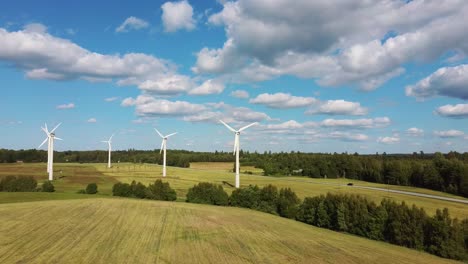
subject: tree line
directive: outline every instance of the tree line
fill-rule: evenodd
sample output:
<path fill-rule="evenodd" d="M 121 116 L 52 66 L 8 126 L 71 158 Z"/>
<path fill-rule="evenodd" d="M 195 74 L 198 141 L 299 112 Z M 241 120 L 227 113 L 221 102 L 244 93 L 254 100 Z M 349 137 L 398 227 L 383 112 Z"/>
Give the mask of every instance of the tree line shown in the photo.
<path fill-rule="evenodd" d="M 352 154 L 344 153 L 338 154 L 289 152 L 274 153 L 268 152 L 261 153 L 241 151 L 240 160 L 242 166 L 249 165 L 264 169 L 264 175 L 291 175 L 318 178 L 347 178 L 387 184 L 422 187 L 468 197 L 468 153 L 451 152 L 446 154 L 437 153 L 431 154 L 420 153 L 406 154 L 388 154 L 360 155 L 356 153 Z M 189 167 L 190 162 L 234 162 L 234 158 L 231 152 L 196 152 L 181 150 L 170 150 L 167 154 L 167 166 Z M 157 150 L 149 150 L 145 151 L 131 149 L 122 151 L 113 151 L 113 162 L 126 162 L 162 164 L 162 157 Z M 107 161 L 107 151 L 66 151 L 54 153 L 54 161 L 59 162 L 74 162 L 87 163 L 96 162 L 103 163 Z M 46 162 L 48 152 L 40 150 L 12 150 L 0 149 L 0 162 L 16 162 L 20 160 L 24 162 Z"/>
<path fill-rule="evenodd" d="M 393 201 L 385 199 L 379 204 L 369 201 L 364 197 L 357 195 L 330 194 L 313 197 L 306 197 L 302 202 L 290 188 L 279 189 L 271 184 L 262 188 L 251 186 L 234 190 L 230 196 L 223 190 L 222 186 L 209 183 L 200 183 L 189 189 L 186 202 L 240 207 L 252 209 L 293 219 L 308 224 L 341 232 L 348 233 L 375 240 L 383 241 L 397 245 L 424 251 L 441 257 L 468 261 L 468 219 L 460 220 L 451 218 L 447 209 L 437 210 L 435 216 L 430 216 L 422 209 L 414 205 L 410 207 L 403 202 L 399 204 Z"/>

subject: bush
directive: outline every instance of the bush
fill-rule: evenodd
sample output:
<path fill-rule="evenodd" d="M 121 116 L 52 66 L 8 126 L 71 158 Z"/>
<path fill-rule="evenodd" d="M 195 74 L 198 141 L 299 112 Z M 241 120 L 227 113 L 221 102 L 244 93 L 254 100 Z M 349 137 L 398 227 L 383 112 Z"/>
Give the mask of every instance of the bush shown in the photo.
<path fill-rule="evenodd" d="M 86 194 L 86 193 L 85 189 L 80 189 L 80 190 L 76 192 L 79 194 Z"/>
<path fill-rule="evenodd" d="M 164 183 L 160 180 L 156 180 L 154 184 L 150 184 L 146 190 L 146 198 L 155 200 L 172 201 L 176 200 L 177 196 L 175 190 L 174 190 L 170 187 L 169 183 Z"/>
<path fill-rule="evenodd" d="M 134 181 L 133 180 L 130 186 L 130 196 L 133 197 L 142 199 L 146 198 L 146 191 L 147 187 L 143 184 L 140 182 L 137 183 Z"/>
<path fill-rule="evenodd" d="M 42 184 L 42 190 L 40 191 L 45 192 L 54 192 L 55 190 L 54 186 L 51 181 L 48 180 L 46 181 Z"/>
<path fill-rule="evenodd" d="M 0 180 L 0 191 L 13 192 L 32 192 L 36 191 L 37 183 L 37 182 L 33 177 L 29 176 L 23 176 L 16 178 L 18 177 L 12 176 L 6 176 Z"/>
<path fill-rule="evenodd" d="M 114 184 L 112 191 L 113 195 L 113 196 L 130 197 L 132 193 L 130 184 L 124 183 L 119 183 L 121 182 Z"/>
<path fill-rule="evenodd" d="M 189 189 L 187 195 L 187 202 L 204 204 L 221 205 L 228 205 L 228 194 L 223 190 L 222 186 L 204 182 L 202 182 Z"/>
<path fill-rule="evenodd" d="M 96 183 L 91 183 L 87 185 L 86 189 L 86 193 L 89 194 L 96 194 L 98 192 L 98 188 Z"/>

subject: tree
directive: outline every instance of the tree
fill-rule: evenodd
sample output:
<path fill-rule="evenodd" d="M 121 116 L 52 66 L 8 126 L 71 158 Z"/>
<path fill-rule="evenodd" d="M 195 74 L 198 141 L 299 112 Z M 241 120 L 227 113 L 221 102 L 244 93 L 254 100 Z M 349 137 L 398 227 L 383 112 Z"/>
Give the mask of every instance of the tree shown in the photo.
<path fill-rule="evenodd" d="M 289 188 L 283 188 L 279 190 L 278 205 L 278 212 L 280 216 L 294 219 L 296 216 L 297 212 L 299 208 L 300 200 L 295 193 Z"/>
<path fill-rule="evenodd" d="M 154 184 L 150 184 L 147 189 L 146 193 L 146 197 L 150 199 L 156 200 L 171 201 L 175 201 L 177 198 L 176 192 L 170 187 L 169 183 L 163 183 L 161 179 L 157 179 Z"/>
<path fill-rule="evenodd" d="M 42 184 L 42 192 L 55 192 L 55 190 L 54 186 L 51 181 L 48 180 L 46 181 Z"/>
<path fill-rule="evenodd" d="M 87 194 L 96 194 L 98 192 L 98 188 L 96 183 L 92 183 L 88 184 L 85 190 Z"/>
<path fill-rule="evenodd" d="M 223 206 L 228 204 L 228 194 L 224 190 L 221 185 L 217 185 L 205 182 L 203 182 L 194 186 L 188 190 L 186 202 L 208 204 L 217 205 L 223 205 Z"/>

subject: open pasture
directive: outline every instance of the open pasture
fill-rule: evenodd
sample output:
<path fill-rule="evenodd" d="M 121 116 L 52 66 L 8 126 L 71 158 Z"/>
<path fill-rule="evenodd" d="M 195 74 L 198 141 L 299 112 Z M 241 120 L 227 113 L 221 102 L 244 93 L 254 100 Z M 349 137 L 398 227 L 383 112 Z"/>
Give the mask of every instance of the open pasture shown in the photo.
<path fill-rule="evenodd" d="M 294 221 L 246 209 L 200 205 L 195 204 L 112 198 L 104 199 L 70 200 L 33 202 L 16 204 L 0 204 L 0 263 L 378 263 L 454 263 L 454 262 L 418 251 L 318 228 Z"/>

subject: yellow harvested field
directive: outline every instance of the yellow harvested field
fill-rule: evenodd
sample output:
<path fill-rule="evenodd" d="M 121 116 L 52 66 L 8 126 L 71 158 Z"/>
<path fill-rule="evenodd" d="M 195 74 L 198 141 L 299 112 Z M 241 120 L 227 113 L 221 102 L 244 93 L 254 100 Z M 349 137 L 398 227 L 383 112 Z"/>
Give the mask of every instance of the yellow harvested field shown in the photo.
<path fill-rule="evenodd" d="M 318 228 L 294 221 L 263 213 L 245 209 L 170 202 L 127 199 L 98 199 L 50 201 L 0 204 L 0 263 L 382 263 L 455 263 L 455 262 L 414 250 Z"/>

